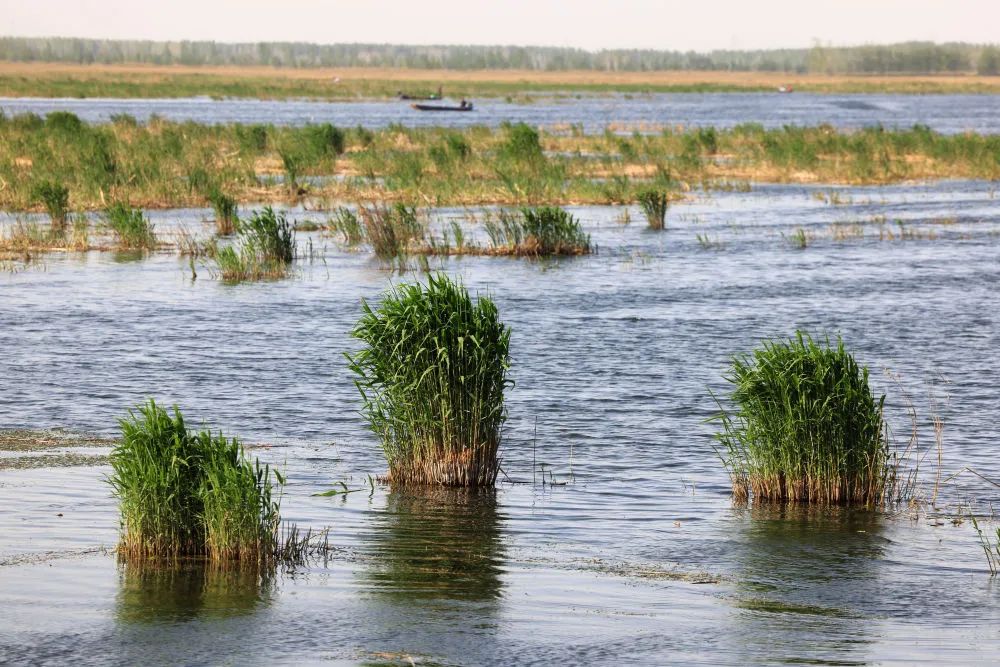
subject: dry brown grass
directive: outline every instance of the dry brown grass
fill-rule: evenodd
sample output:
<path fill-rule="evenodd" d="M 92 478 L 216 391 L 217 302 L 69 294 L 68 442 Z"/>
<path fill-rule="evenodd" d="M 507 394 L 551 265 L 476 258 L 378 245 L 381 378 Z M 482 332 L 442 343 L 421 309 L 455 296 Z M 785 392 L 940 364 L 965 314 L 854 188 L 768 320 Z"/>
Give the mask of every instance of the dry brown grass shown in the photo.
<path fill-rule="evenodd" d="M 231 79 L 264 79 L 294 81 L 316 81 L 328 84 L 338 79 L 348 88 L 349 82 L 426 82 L 474 84 L 481 83 L 533 86 L 630 87 L 642 86 L 661 87 L 706 85 L 723 87 L 770 88 L 789 86 L 802 91 L 896 91 L 905 92 L 928 91 L 943 92 L 975 89 L 983 92 L 1000 91 L 1000 76 L 978 76 L 971 73 L 955 75 L 834 75 L 757 72 L 699 71 L 619 72 L 596 71 L 464 70 L 347 67 L 298 69 L 257 66 L 109 65 L 93 64 L 0 62 L 0 77 L 25 77 L 38 79 L 73 78 L 113 81 L 117 79 L 150 83 L 165 83 L 176 77 L 200 76 Z"/>

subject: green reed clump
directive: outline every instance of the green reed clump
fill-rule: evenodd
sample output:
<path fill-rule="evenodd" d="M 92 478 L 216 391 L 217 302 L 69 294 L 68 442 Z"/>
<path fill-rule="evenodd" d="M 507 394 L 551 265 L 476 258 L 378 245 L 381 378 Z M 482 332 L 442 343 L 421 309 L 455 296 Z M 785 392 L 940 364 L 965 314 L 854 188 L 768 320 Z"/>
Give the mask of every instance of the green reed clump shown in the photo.
<path fill-rule="evenodd" d="M 32 186 L 32 199 L 42 204 L 50 218 L 53 231 L 59 231 L 64 230 L 69 210 L 69 189 L 61 183 L 47 180 L 41 180 Z"/>
<path fill-rule="evenodd" d="M 508 379 L 510 330 L 500 320 L 494 301 L 482 296 L 475 302 L 463 286 L 444 275 L 430 276 L 426 285 L 414 284 L 396 287 L 385 294 L 377 309 L 363 301 L 363 314 L 352 334 L 366 344 L 363 350 L 348 358 L 362 397 L 370 429 L 379 437 L 388 463 L 388 479 L 394 483 L 421 483 L 454 486 L 493 486 L 498 472 L 502 425 L 505 420 L 504 391 L 512 382 Z"/>
<path fill-rule="evenodd" d="M 637 199 L 645 215 L 649 229 L 656 230 L 661 230 L 665 228 L 665 218 L 668 206 L 668 195 L 664 192 L 650 189 L 641 191 L 637 195 Z"/>
<path fill-rule="evenodd" d="M 583 232 L 581 225 L 571 214 L 559 207 L 525 207 L 515 211 L 501 211 L 495 219 L 488 219 L 485 224 L 487 234 L 490 240 L 492 254 L 501 254 L 525 256 L 580 255 L 592 252 L 589 235 Z"/>
<path fill-rule="evenodd" d="M 173 559 L 184 557 L 205 557 L 212 561 L 263 562 L 278 554 L 279 502 L 274 498 L 270 467 L 248 460 L 238 439 L 214 435 L 206 430 L 195 432 L 186 427 L 181 412 L 175 406 L 173 416 L 151 400 L 119 421 L 122 437 L 111 453 L 112 474 L 108 479 L 119 502 L 122 532 L 118 552 L 120 558 L 126 561 Z M 280 486 L 283 482 L 275 471 L 275 478 Z"/>
<path fill-rule="evenodd" d="M 364 230 L 357 214 L 347 207 L 341 206 L 334 211 L 329 222 L 329 229 L 342 235 L 344 245 L 345 244 L 352 247 L 358 245 L 364 241 Z"/>
<path fill-rule="evenodd" d="M 71 112 L 61 111 L 55 111 L 46 114 L 45 121 L 45 126 L 50 129 L 60 132 L 67 133 L 76 133 L 82 131 L 84 127 L 83 121 L 76 115 Z"/>
<path fill-rule="evenodd" d="M 133 207 L 126 202 L 118 201 L 108 206 L 105 211 L 105 218 L 108 225 L 114 234 L 118 245 L 121 249 L 140 249 L 151 250 L 156 247 L 156 237 L 154 231 L 154 227 L 144 215 L 141 209 Z"/>
<path fill-rule="evenodd" d="M 216 230 L 218 234 L 224 236 L 234 234 L 239 221 L 237 203 L 233 197 L 223 192 L 217 187 L 213 187 L 209 192 L 208 199 L 214 210 Z"/>
<path fill-rule="evenodd" d="M 260 211 L 254 211 L 248 219 L 241 220 L 238 225 L 238 245 L 219 248 L 215 256 L 216 268 L 221 279 L 227 282 L 235 282 L 285 277 L 295 257 L 296 247 L 294 226 L 288 221 L 284 213 L 276 212 L 269 206 Z"/>
<path fill-rule="evenodd" d="M 422 240 L 425 234 L 425 229 L 414 206 L 399 202 L 392 204 L 376 204 L 358 207 L 358 216 L 364 229 L 364 235 L 378 258 L 385 260 L 391 260 L 403 257 L 408 253 L 412 242 Z"/>
<path fill-rule="evenodd" d="M 889 451 L 888 430 L 883 418 L 884 395 L 876 398 L 869 386 L 869 369 L 859 366 L 839 338 L 836 347 L 818 344 L 801 332 L 787 342 L 768 341 L 750 355 L 734 357 L 728 380 L 733 386 L 732 400 L 736 408 L 733 414 L 723 411 L 716 419 L 721 423 L 720 454 L 732 477 L 733 493 L 739 500 L 751 499 L 875 505 L 889 500 L 896 486 L 896 467 Z"/>
<path fill-rule="evenodd" d="M 539 131 L 523 122 L 506 126 L 506 136 L 499 149 L 499 153 L 502 158 L 515 162 L 524 162 L 529 163 L 541 161 L 544 156 L 540 141 Z"/>

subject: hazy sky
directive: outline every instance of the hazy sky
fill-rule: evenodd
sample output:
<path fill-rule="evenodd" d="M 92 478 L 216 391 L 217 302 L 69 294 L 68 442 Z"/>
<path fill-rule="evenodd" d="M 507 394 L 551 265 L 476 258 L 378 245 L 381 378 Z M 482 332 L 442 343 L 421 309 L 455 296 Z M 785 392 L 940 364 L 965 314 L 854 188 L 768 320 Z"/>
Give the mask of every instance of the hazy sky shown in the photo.
<path fill-rule="evenodd" d="M 614 0 L 606 2 L 583 0 L 508 0 L 485 3 L 481 0 L 187 0 L 0 0 L 0 35 L 97 37 L 167 40 L 359 42 L 559 45 L 592 49 L 626 47 L 669 49 L 760 48 L 809 46 L 816 40 L 838 44 L 881 43 L 910 40 L 1000 42 L 1000 0 Z"/>

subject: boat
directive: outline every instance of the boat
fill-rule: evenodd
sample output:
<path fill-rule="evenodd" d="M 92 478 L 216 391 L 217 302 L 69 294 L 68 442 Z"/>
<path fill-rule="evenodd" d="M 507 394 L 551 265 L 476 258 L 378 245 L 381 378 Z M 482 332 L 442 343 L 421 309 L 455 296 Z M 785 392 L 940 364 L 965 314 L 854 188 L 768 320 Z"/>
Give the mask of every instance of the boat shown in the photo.
<path fill-rule="evenodd" d="M 782 85 L 777 88 L 777 92 L 782 93 L 792 93 L 793 91 L 793 87 L 791 86 L 786 86 Z"/>
<path fill-rule="evenodd" d="M 446 105 L 424 104 L 415 103 L 410 105 L 413 109 L 421 111 L 454 111 L 456 112 L 471 111 L 475 108 L 472 103 L 463 100 L 459 105 Z"/>

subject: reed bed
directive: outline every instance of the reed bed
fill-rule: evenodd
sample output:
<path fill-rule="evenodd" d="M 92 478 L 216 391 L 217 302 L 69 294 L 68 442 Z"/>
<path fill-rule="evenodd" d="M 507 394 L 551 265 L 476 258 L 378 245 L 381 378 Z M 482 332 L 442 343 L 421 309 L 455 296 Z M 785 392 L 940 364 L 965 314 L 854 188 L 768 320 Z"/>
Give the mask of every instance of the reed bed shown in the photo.
<path fill-rule="evenodd" d="M 238 236 L 237 245 L 218 248 L 214 256 L 216 272 L 224 282 L 236 282 L 283 278 L 287 276 L 291 265 L 295 258 L 296 246 L 294 226 L 288 221 L 284 213 L 276 212 L 269 206 L 260 211 L 254 211 L 249 218 L 241 220 L 237 228 Z"/>
<path fill-rule="evenodd" d="M 206 431 L 195 432 L 188 429 L 179 410 L 175 406 L 173 416 L 150 400 L 119 421 L 122 437 L 111 454 L 112 474 L 109 481 L 119 502 L 122 532 L 118 552 L 124 561 L 169 561 L 185 557 L 202 557 L 214 562 L 260 563 L 274 559 L 279 553 L 279 501 L 274 494 L 274 485 L 283 483 L 281 478 L 267 466 L 248 459 L 239 440 Z"/>
<path fill-rule="evenodd" d="M 669 201 L 669 197 L 666 192 L 654 190 L 643 190 L 637 196 L 638 201 L 647 221 L 648 228 L 654 230 L 663 230 L 665 227 L 665 220 Z"/>
<path fill-rule="evenodd" d="M 60 183 L 46 180 L 42 180 L 32 186 L 32 199 L 40 202 L 50 217 L 52 229 L 56 231 L 62 230 L 65 226 L 69 212 L 69 189 Z"/>
<path fill-rule="evenodd" d="M 826 126 L 769 129 L 751 123 L 724 130 L 659 127 L 626 136 L 610 127 L 604 134 L 586 135 L 581 130 L 510 125 L 495 129 L 476 127 L 464 129 L 388 127 L 380 130 L 178 123 L 153 118 L 144 124 L 120 119 L 104 125 L 74 124 L 66 116 L 54 124 L 30 113 L 0 119 L 0 209 L 45 211 L 45 204 L 33 189 L 41 182 L 52 182 L 68 189 L 75 208 L 92 210 L 103 209 L 106 201 L 126 200 L 141 208 L 203 206 L 215 187 L 238 202 L 282 202 L 299 197 L 304 177 L 340 176 L 311 186 L 308 194 L 341 201 L 433 202 L 437 205 L 497 204 L 515 206 L 624 203 L 637 201 L 639 193 L 653 188 L 675 200 L 686 186 L 759 182 L 889 183 L 913 179 L 964 178 L 1000 179 L 1000 137 L 972 134 L 942 135 L 921 126 L 893 131 L 875 128 L 843 132 Z M 270 177 L 284 173 L 284 183 Z"/>
<path fill-rule="evenodd" d="M 154 227 L 145 216 L 141 209 L 133 207 L 125 202 L 119 201 L 111 204 L 105 210 L 105 221 L 115 237 L 117 246 L 122 249 L 132 249 L 151 250 L 156 248 L 157 240 L 154 231 Z"/>
<path fill-rule="evenodd" d="M 208 198 L 214 212 L 215 218 L 216 232 L 221 236 L 228 236 L 235 233 L 239 220 L 238 215 L 237 202 L 233 197 L 223 192 L 217 188 L 213 188 L 209 193 Z"/>
<path fill-rule="evenodd" d="M 360 352 L 347 356 L 363 401 L 363 412 L 373 433 L 380 439 L 388 464 L 388 481 L 394 484 L 429 484 L 466 487 L 488 487 L 494 485 L 498 473 L 502 426 L 506 418 L 504 391 L 513 383 L 508 379 L 510 330 L 500 320 L 498 310 L 491 299 L 482 296 L 474 301 L 463 286 L 444 275 L 430 275 L 426 284 L 397 285 L 385 294 L 377 307 L 362 301 L 363 314 L 352 334 L 365 344 Z"/>
<path fill-rule="evenodd" d="M 487 219 L 484 224 L 491 246 L 486 254 L 532 256 L 585 255 L 593 251 L 589 235 L 584 232 L 578 220 L 562 208 L 554 207 L 524 208 L 515 211 L 503 210 L 494 218 Z"/>
<path fill-rule="evenodd" d="M 733 413 L 724 410 L 716 418 L 721 425 L 719 453 L 731 475 L 734 497 L 742 499 L 851 504 L 873 506 L 888 501 L 896 489 L 897 465 L 890 451 L 888 430 L 883 418 L 884 395 L 876 398 L 869 386 L 869 369 L 858 365 L 839 339 L 835 346 L 819 344 L 801 332 L 788 341 L 767 341 L 750 355 L 735 356 L 727 379 L 732 385 Z"/>
<path fill-rule="evenodd" d="M 384 260 L 393 260 L 406 256 L 416 242 L 418 246 L 425 236 L 425 227 L 419 218 L 416 207 L 400 202 L 392 204 L 382 203 L 359 207 L 357 215 L 365 238 L 378 258 Z"/>

